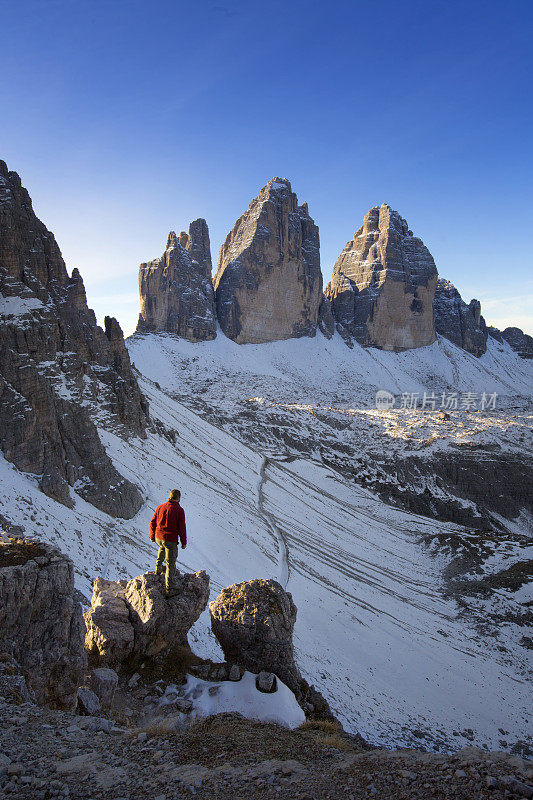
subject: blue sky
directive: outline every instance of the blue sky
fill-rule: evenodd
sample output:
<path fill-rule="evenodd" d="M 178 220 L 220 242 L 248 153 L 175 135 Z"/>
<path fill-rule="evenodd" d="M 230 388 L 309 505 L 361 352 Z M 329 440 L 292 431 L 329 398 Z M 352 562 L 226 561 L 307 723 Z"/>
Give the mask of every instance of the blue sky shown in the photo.
<path fill-rule="evenodd" d="M 138 312 L 137 273 L 139 263 L 161 255 L 169 229 L 182 230 L 196 217 L 205 216 L 210 227 L 214 263 L 224 237 L 265 182 L 276 175 L 288 178 L 320 228 L 322 268 L 326 282 L 336 257 L 371 206 L 386 202 L 401 213 L 434 254 L 440 274 L 456 284 L 466 300 L 479 297 L 487 321 L 502 327 L 515 324 L 533 333 L 532 308 L 533 284 L 531 233 L 533 210 L 532 128 L 533 4 L 528 1 L 387 0 L 359 2 L 220 0 L 202 2 L 37 0 L 0 1 L 0 157 L 21 175 L 40 217 L 55 234 L 69 268 L 80 267 L 90 303 L 101 321 L 106 313 L 117 317 L 128 334 L 134 329 Z"/>

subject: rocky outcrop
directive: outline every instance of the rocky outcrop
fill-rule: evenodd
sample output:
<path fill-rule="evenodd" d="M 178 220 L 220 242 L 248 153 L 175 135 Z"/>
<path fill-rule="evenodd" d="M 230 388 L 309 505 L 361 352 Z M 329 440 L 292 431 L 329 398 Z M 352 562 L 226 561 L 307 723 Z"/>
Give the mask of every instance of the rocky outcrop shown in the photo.
<path fill-rule="evenodd" d="M 120 327 L 114 318 L 106 318 L 106 332 L 97 326 L 94 313 L 88 308 L 82 278 L 75 268 L 70 278 L 54 237 L 34 214 L 29 196 L 16 173 L 8 171 L 4 161 L 0 163 L 0 444 L 5 456 L 19 469 L 37 475 L 43 492 L 68 505 L 72 505 L 69 486 L 98 508 L 115 516 L 132 517 L 142 503 L 138 489 L 117 472 L 102 446 L 90 414 L 98 415 L 99 424 L 110 427 L 120 435 L 144 435 L 148 409 L 133 374 Z"/>
<path fill-rule="evenodd" d="M 288 180 L 275 178 L 266 184 L 228 235 L 221 249 L 214 283 L 218 320 L 225 335 L 239 343 L 259 343 L 315 335 L 322 292 L 318 228 L 309 214 L 307 204 L 299 205 Z"/>
<path fill-rule="evenodd" d="M 278 676 L 297 696 L 301 698 L 301 676 L 295 663 L 292 637 L 297 610 L 290 593 L 286 592 L 277 581 L 256 579 L 236 584 L 226 588 L 209 605 L 212 629 L 221 646 L 227 661 L 238 664 L 253 673 L 270 672 Z"/>
<path fill-rule="evenodd" d="M 13 538 L 8 541 L 0 541 L 0 651 L 16 660 L 23 672 L 25 680 L 39 703 L 66 709 L 75 708 L 78 685 L 83 682 L 87 663 L 83 642 L 83 619 L 80 604 L 74 601 L 74 574 L 72 562 L 57 549 L 46 544 Z"/>
<path fill-rule="evenodd" d="M 521 329 L 514 327 L 508 327 L 501 332 L 501 338 L 507 342 L 510 346 L 521 358 L 528 359 L 533 358 L 533 337 L 525 333 Z"/>
<path fill-rule="evenodd" d="M 448 280 L 438 279 L 435 291 L 434 307 L 436 332 L 448 339 L 458 346 L 478 357 L 486 352 L 487 338 L 487 330 L 485 321 L 480 312 L 481 308 L 479 300 L 472 299 L 468 305 L 463 301 L 459 292 Z"/>
<path fill-rule="evenodd" d="M 191 223 L 188 234 L 183 231 L 179 237 L 173 232 L 169 233 L 166 249 L 161 258 L 139 265 L 139 286 L 141 309 L 137 328 L 137 332 L 169 332 L 193 342 L 215 339 L 217 328 L 211 272 L 212 268 L 208 227 L 204 219 L 199 219 Z"/>
<path fill-rule="evenodd" d="M 332 279 L 324 291 L 331 304 L 338 331 L 349 345 L 356 341 L 362 345 L 397 351 L 428 345 L 435 341 L 433 310 L 432 306 L 437 278 L 437 272 L 434 260 L 422 241 L 413 235 L 404 219 L 386 204 L 371 209 L 365 216 L 363 226 L 357 230 L 352 240 L 347 243 L 334 266 Z"/>
<path fill-rule="evenodd" d="M 129 659 L 146 659 L 155 657 L 175 647 L 187 644 L 187 633 L 207 605 L 209 594 L 209 577 L 204 571 L 193 574 L 184 574 L 177 578 L 178 594 L 166 598 L 163 580 L 152 571 L 128 581 L 123 580 L 115 582 L 97 578 L 94 584 L 91 608 L 85 614 L 86 633 L 85 644 L 91 665 L 119 668 Z"/>

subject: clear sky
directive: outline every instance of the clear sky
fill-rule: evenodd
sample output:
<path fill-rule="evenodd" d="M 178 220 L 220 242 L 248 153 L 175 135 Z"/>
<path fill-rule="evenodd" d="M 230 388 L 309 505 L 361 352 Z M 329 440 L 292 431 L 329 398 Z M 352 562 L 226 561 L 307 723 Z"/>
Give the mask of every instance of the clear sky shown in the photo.
<path fill-rule="evenodd" d="M 168 231 L 186 229 L 193 218 L 207 218 L 215 263 L 222 240 L 263 184 L 273 176 L 289 177 L 301 203 L 304 199 L 320 229 L 323 274 L 327 282 L 336 257 L 371 206 L 386 202 L 399 211 L 434 254 L 440 274 L 454 282 L 466 301 L 479 297 L 487 322 L 503 327 L 515 324 L 533 333 L 532 308 L 533 286 L 533 146 L 533 3 L 529 0 L 382 0 L 377 1 L 247 0 L 175 1 L 151 0 L 0 0 L 0 156 L 21 176 L 32 197 L 37 214 L 55 234 L 69 268 L 80 267 L 90 303 L 101 322 L 105 314 L 115 315 L 130 334 L 138 316 L 137 265 L 162 254 Z"/>

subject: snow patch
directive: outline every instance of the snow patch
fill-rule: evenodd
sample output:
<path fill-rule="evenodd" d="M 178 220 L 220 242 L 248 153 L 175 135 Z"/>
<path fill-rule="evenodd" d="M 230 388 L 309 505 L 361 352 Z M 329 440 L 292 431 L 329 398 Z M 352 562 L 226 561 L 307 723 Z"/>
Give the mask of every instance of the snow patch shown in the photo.
<path fill-rule="evenodd" d="M 184 699 L 192 700 L 193 705 L 189 718 L 195 719 L 223 713 L 238 713 L 249 719 L 276 724 L 293 729 L 305 722 L 305 715 L 292 691 L 277 678 L 277 690 L 272 693 L 262 693 L 256 687 L 256 675 L 245 671 L 240 681 L 232 681 L 210 682 L 188 675 L 185 687 L 180 687 Z M 167 692 L 174 690 L 177 691 L 177 687 L 171 685 L 167 688 Z"/>

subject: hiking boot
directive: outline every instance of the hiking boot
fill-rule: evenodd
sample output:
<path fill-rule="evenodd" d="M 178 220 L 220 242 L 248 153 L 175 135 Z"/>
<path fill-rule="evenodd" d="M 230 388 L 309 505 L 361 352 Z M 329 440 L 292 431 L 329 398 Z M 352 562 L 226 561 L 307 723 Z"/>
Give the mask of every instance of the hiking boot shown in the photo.
<path fill-rule="evenodd" d="M 162 567 L 156 567 L 156 575 L 161 576 L 162 576 L 165 574 L 165 570 L 164 566 L 160 566 Z"/>
<path fill-rule="evenodd" d="M 178 587 L 174 586 L 172 586 L 166 588 L 165 593 L 166 597 L 172 597 L 178 595 L 180 591 Z"/>

